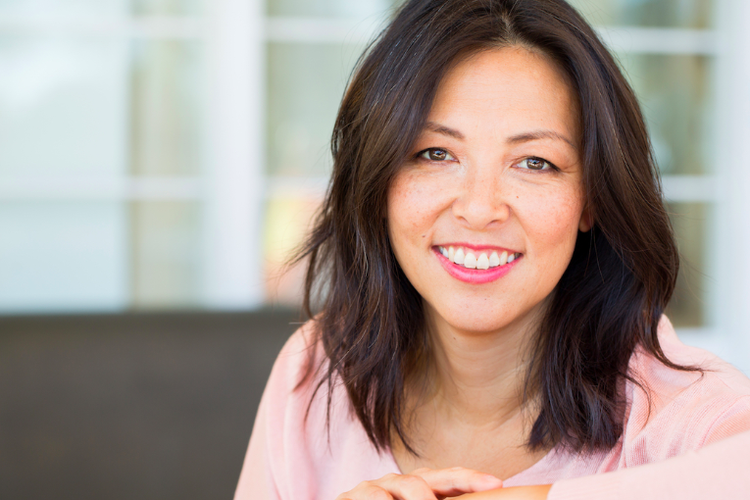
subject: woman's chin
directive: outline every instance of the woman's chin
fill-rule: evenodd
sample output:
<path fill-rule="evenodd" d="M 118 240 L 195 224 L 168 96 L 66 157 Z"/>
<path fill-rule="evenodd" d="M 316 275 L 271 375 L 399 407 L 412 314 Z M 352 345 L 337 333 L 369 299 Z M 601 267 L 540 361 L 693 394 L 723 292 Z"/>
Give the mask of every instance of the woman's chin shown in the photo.
<path fill-rule="evenodd" d="M 456 333 L 465 333 L 471 335 L 481 335 L 501 332 L 519 320 L 518 315 L 514 314 L 487 314 L 482 311 L 476 311 L 469 309 L 461 309 L 463 310 L 445 311 L 445 316 L 442 316 L 442 321 L 438 320 L 438 324 L 443 323 Z"/>
<path fill-rule="evenodd" d="M 497 300 L 492 308 L 481 305 L 477 306 L 476 302 L 470 301 L 464 303 L 460 301 L 436 307 L 430 306 L 426 307 L 425 311 L 428 316 L 428 323 L 440 330 L 445 329 L 455 333 L 470 335 L 500 334 L 506 331 L 522 329 L 533 330 L 533 325 L 537 324 L 546 300 L 524 307 L 519 304 L 513 304 L 515 307 L 502 307 Z"/>

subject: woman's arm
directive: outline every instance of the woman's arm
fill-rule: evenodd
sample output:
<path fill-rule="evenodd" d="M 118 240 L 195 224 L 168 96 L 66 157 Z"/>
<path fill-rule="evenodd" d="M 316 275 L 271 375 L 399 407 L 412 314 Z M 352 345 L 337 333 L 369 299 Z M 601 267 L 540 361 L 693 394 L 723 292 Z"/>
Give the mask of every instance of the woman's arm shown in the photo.
<path fill-rule="evenodd" d="M 566 500 L 571 499 L 582 500 L 608 498 L 628 500 L 672 499 L 679 500 L 703 500 L 707 498 L 738 499 L 747 499 L 750 491 L 750 432 L 744 432 L 700 449 L 665 461 L 601 475 L 560 481 L 554 485 L 548 496 L 549 500 Z"/>
<path fill-rule="evenodd" d="M 477 493 L 465 494 L 457 498 L 463 500 L 544 500 L 549 498 L 548 495 L 552 485 L 536 485 L 532 486 L 527 486 L 511 487 Z"/>
<path fill-rule="evenodd" d="M 458 498 L 465 500 L 594 500 L 608 499 L 631 500 L 704 500 L 708 498 L 720 498 L 724 500 L 747 499 L 750 491 L 750 432 L 745 432 L 708 446 L 700 450 L 659 462 L 609 473 L 559 481 L 553 485 L 508 488 L 479 493 L 466 494 Z"/>

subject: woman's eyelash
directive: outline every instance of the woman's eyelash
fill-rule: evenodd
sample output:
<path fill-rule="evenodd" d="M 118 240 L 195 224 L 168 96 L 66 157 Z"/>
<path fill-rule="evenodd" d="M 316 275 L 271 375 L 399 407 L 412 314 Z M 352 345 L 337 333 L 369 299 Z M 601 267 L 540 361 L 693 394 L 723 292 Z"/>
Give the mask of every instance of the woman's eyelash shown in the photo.
<path fill-rule="evenodd" d="M 416 157 L 424 159 L 430 161 L 434 161 L 438 162 L 454 160 L 456 159 L 453 156 L 447 149 L 439 148 L 428 148 L 417 153 Z"/>
<path fill-rule="evenodd" d="M 551 170 L 558 171 L 559 169 L 552 163 L 542 158 L 536 157 L 527 157 L 516 164 L 521 165 L 525 163 L 526 165 L 525 169 L 532 171 L 540 171 Z"/>
<path fill-rule="evenodd" d="M 416 154 L 416 158 L 436 162 L 451 161 L 455 159 L 451 153 L 446 149 L 440 148 L 427 148 Z M 521 168 L 532 171 L 549 171 L 547 170 L 559 171 L 558 167 L 549 161 L 539 157 L 526 157 L 515 165 L 520 165 L 525 164 L 526 166 Z"/>

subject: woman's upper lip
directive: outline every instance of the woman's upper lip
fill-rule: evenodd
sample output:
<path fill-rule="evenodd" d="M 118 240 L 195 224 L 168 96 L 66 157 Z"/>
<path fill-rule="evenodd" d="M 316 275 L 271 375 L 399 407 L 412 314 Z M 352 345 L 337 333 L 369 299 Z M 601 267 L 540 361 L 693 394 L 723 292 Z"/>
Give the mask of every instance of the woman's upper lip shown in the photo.
<path fill-rule="evenodd" d="M 515 253 L 521 253 L 516 250 L 511 249 L 507 247 L 503 247 L 499 246 L 482 244 L 475 244 L 463 242 L 452 242 L 448 243 L 440 243 L 435 246 L 447 248 L 452 247 L 456 248 L 461 247 L 479 252 L 484 251 L 497 251 L 499 252 L 506 251 L 510 254 Z"/>

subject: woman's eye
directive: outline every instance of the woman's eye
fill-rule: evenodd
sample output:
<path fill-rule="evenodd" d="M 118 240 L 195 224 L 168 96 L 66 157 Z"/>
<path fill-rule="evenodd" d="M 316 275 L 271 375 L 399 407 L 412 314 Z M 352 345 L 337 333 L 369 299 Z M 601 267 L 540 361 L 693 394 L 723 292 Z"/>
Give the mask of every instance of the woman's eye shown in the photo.
<path fill-rule="evenodd" d="M 527 158 L 518 163 L 518 166 L 525 169 L 532 170 L 544 170 L 552 168 L 552 165 L 548 162 L 542 159 L 538 158 Z"/>
<path fill-rule="evenodd" d="M 437 148 L 432 148 L 422 151 L 419 155 L 420 157 L 432 161 L 437 161 L 437 162 L 449 160 L 454 160 L 453 156 L 446 150 Z"/>

